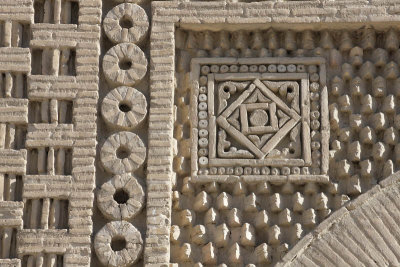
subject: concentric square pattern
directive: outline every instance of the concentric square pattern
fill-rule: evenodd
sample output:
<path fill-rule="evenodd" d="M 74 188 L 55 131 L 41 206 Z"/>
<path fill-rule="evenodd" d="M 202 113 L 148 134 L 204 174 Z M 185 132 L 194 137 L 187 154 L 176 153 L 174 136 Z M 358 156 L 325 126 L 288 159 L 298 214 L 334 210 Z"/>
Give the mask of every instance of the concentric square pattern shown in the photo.
<path fill-rule="evenodd" d="M 328 126 L 322 125 L 322 117 L 327 117 L 327 94 L 325 84 L 325 67 L 323 58 L 235 59 L 203 59 L 192 59 L 191 78 L 194 82 L 191 102 L 192 126 L 192 180 L 197 181 L 228 181 L 240 179 L 251 180 L 261 180 L 281 182 L 288 180 L 298 181 L 303 180 L 327 180 L 328 143 L 329 138 L 327 130 Z"/>

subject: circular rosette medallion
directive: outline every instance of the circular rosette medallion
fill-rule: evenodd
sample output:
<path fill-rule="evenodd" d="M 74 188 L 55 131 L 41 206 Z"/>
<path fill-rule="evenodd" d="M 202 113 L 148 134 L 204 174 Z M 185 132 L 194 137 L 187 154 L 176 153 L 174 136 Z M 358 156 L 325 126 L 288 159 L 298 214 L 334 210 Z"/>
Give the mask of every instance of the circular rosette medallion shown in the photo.
<path fill-rule="evenodd" d="M 114 174 L 119 174 L 128 173 L 133 171 L 140 167 L 140 165 L 144 162 L 146 155 L 146 149 L 142 141 L 136 134 L 130 132 L 122 131 L 114 134 L 107 138 L 101 149 L 100 153 L 101 161 L 105 169 L 110 172 Z"/>
<path fill-rule="evenodd" d="M 148 18 L 144 9 L 139 6 L 135 4 L 129 3 L 125 3 L 117 6 L 110 10 L 106 16 L 103 22 L 103 26 L 106 34 L 109 39 L 115 43 L 123 43 L 121 42 L 135 43 L 141 41 L 147 32 L 149 25 Z"/>
<path fill-rule="evenodd" d="M 131 87 L 122 86 L 114 89 L 110 92 L 107 95 L 103 100 L 101 110 L 104 120 L 111 125 L 126 129 L 131 129 L 143 120 L 147 112 L 147 104 L 145 96 L 137 90 Z"/>
<path fill-rule="evenodd" d="M 106 266 L 119 267 L 124 267 L 129 266 L 137 261 L 143 249 L 143 241 L 140 232 L 131 224 L 125 221 L 114 221 L 107 224 L 95 235 L 94 246 L 96 254 L 101 263 Z"/>
<path fill-rule="evenodd" d="M 103 71 L 106 78 L 108 82 L 112 85 L 121 85 L 132 86 L 143 78 L 147 71 L 147 60 L 145 55 L 141 49 L 134 44 L 130 43 L 121 43 L 110 48 L 105 55 L 103 59 Z"/>
<path fill-rule="evenodd" d="M 132 218 L 142 209 L 144 202 L 144 192 L 141 185 L 138 182 L 136 178 L 129 174 L 115 175 L 111 180 L 103 184 L 97 195 L 97 202 L 99 208 L 105 217 L 112 220 L 128 220 Z"/>

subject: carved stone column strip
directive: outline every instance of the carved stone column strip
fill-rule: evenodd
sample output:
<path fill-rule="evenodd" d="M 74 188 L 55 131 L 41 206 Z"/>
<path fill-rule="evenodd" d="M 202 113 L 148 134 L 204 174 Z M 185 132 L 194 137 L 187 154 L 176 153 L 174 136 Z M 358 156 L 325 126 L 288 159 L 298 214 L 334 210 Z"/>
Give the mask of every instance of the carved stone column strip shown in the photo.
<path fill-rule="evenodd" d="M 103 27 L 106 36 L 102 44 L 102 48 L 108 47 L 102 60 L 103 77 L 107 81 L 101 85 L 101 95 L 105 95 L 101 102 L 101 112 L 104 122 L 99 121 L 99 141 L 101 145 L 98 154 L 102 167 L 98 168 L 97 177 L 98 190 L 96 196 L 96 202 L 101 215 L 96 211 L 94 216 L 102 216 L 110 222 L 104 223 L 102 219 L 95 225 L 96 231 L 94 241 L 96 256 L 93 261 L 98 265 L 119 267 L 130 266 L 141 266 L 142 262 L 143 240 L 142 236 L 143 230 L 143 222 L 138 217 L 143 219 L 145 207 L 145 195 L 143 178 L 144 172 L 142 165 L 145 163 L 147 151 L 142 131 L 147 128 L 147 122 L 142 124 L 147 114 L 147 102 L 146 97 L 148 90 L 146 85 L 147 63 L 146 54 L 139 45 L 145 38 L 149 24 L 147 14 L 141 6 L 129 2 L 116 5 L 108 11 L 103 21 Z M 103 137 L 103 132 L 108 133 Z M 108 3 L 106 9 L 110 8 Z"/>
<path fill-rule="evenodd" d="M 174 119 L 174 92 L 175 80 L 174 76 L 175 52 L 173 48 L 175 43 L 174 32 L 175 27 L 171 19 L 163 20 L 153 15 L 152 26 L 152 31 L 150 39 L 151 44 L 150 91 L 149 137 L 148 163 L 147 174 L 147 226 L 145 256 L 145 263 L 149 265 L 155 264 L 168 264 L 170 256 L 169 246 L 171 218 L 171 204 L 172 184 L 175 178 L 172 165 L 176 142 L 173 137 Z"/>

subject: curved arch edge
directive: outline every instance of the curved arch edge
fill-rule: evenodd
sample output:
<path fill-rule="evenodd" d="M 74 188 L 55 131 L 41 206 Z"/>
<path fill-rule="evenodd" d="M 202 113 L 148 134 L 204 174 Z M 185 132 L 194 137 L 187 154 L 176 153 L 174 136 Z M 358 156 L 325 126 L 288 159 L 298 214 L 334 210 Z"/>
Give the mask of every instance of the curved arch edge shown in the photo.
<path fill-rule="evenodd" d="M 326 233 L 327 233 L 332 226 L 340 222 L 348 216 L 354 211 L 359 209 L 367 202 L 381 193 L 384 194 L 391 189 L 396 187 L 400 189 L 400 170 L 380 182 L 365 193 L 359 196 L 355 199 L 348 202 L 342 207 L 338 210 L 331 214 L 327 219 L 322 222 L 312 231 L 303 237 L 281 260 L 276 266 L 281 267 L 292 266 L 291 264 L 300 256 L 311 246 L 313 242 L 319 239 Z"/>

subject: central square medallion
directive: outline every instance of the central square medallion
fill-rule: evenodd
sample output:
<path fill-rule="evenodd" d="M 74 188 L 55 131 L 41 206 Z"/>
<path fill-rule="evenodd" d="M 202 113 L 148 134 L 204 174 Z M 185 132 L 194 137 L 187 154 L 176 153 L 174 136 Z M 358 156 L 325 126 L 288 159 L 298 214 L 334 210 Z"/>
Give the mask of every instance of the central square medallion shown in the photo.
<path fill-rule="evenodd" d="M 327 101 L 323 101 L 323 97 L 327 97 L 322 93 L 325 77 L 324 61 L 319 58 L 296 60 L 290 58 L 244 59 L 217 59 L 193 59 L 191 77 L 194 83 L 191 102 L 192 154 L 192 178 L 199 181 L 249 179 L 284 182 L 289 179 L 296 180 L 327 179 L 326 172 L 322 167 L 322 161 L 326 160 L 328 148 L 323 149 L 328 143 L 327 134 L 322 134 L 321 121 L 322 113 L 327 113 Z"/>
<path fill-rule="evenodd" d="M 234 89 L 232 93 L 224 91 L 227 84 L 220 85 L 218 89 L 218 103 L 220 112 L 217 115 L 217 123 L 220 128 L 218 132 L 224 136 L 229 135 L 247 149 L 248 154 L 252 154 L 256 158 L 262 159 L 269 156 L 282 139 L 297 126 L 301 118 L 299 107 L 299 85 L 295 82 L 276 82 L 266 81 L 262 82 L 257 78 L 244 88 L 243 92 L 238 92 L 241 90 Z M 225 151 L 225 147 L 217 145 L 217 155 L 224 158 Z M 224 109 L 226 99 L 236 95 L 238 95 L 236 100 Z M 304 104 L 304 108 L 309 110 L 309 106 Z M 303 114 L 309 114 L 305 109 Z M 284 153 L 289 152 L 289 147 Z M 276 96 L 281 95 L 282 99 Z M 231 84 L 235 89 L 235 84 Z M 305 90 L 309 88 L 305 86 Z M 281 152 L 277 151 L 275 154 Z"/>

